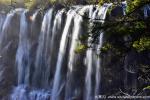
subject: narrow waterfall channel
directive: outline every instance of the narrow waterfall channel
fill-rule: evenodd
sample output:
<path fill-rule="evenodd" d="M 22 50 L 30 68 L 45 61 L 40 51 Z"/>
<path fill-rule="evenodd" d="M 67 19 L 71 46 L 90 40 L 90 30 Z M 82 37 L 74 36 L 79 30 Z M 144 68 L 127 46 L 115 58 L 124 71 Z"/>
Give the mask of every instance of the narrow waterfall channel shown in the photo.
<path fill-rule="evenodd" d="M 84 14 L 85 15 L 92 20 L 99 18 L 104 20 L 106 16 L 107 11 L 111 4 L 105 4 L 101 7 L 88 5 L 89 6 L 78 6 L 68 10 L 66 9 L 55 10 L 53 7 L 47 10 L 43 17 L 39 18 L 40 11 L 38 10 L 31 14 L 31 12 L 25 9 L 18 9 L 14 10 L 6 15 L 0 15 L 0 42 L 1 56 L 3 57 L 3 54 L 7 53 L 13 57 L 9 58 L 9 57 L 2 58 L 6 60 L 6 63 L 9 59 L 11 68 L 12 73 L 7 77 L 13 77 L 12 81 L 13 83 L 13 90 L 11 91 L 10 100 L 92 100 L 97 99 L 94 97 L 99 95 L 101 90 L 100 83 L 101 85 L 101 58 L 96 56 L 100 54 L 100 48 L 102 47 L 103 39 L 103 33 L 104 32 L 100 31 L 99 41 L 97 45 L 92 45 L 94 48 L 88 48 L 87 51 L 80 55 L 75 52 L 75 50 L 79 42 L 79 36 L 83 34 L 87 34 L 88 27 L 83 25 L 83 23 L 87 23 L 83 18 Z M 91 46 L 91 38 L 89 37 L 88 41 L 88 45 Z M 13 54 L 9 53 L 11 49 Z M 14 44 L 12 48 L 11 45 Z"/>

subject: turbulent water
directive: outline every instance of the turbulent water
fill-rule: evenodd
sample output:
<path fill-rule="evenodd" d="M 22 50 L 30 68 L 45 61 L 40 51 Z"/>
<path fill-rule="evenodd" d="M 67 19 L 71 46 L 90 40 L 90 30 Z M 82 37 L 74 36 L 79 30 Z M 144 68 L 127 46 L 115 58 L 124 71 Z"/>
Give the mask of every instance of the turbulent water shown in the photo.
<path fill-rule="evenodd" d="M 100 55 L 100 48 L 102 47 L 104 34 L 101 29 L 99 32 L 99 36 L 97 40 L 97 44 L 91 44 L 92 38 L 90 33 L 87 40 L 83 41 L 80 41 L 80 37 L 88 33 L 90 29 L 89 28 L 93 25 L 92 22 L 99 18 L 102 24 L 106 16 L 106 13 L 111 4 L 105 4 L 100 7 L 91 5 L 83 6 L 78 6 L 70 7 L 70 9 L 62 8 L 61 9 L 51 8 L 47 10 L 43 13 L 39 10 L 33 11 L 29 11 L 25 9 L 16 9 L 7 14 L 0 14 L 0 78 L 0 90 L 2 86 L 7 89 L 3 91 L 3 95 L 7 95 L 7 100 L 97 100 L 97 96 L 101 93 L 101 67 L 102 60 L 99 55 Z M 80 54 L 76 52 L 76 48 L 83 42 L 85 42 L 90 48 Z M 149 6 L 145 6 L 144 11 L 144 15 L 145 17 L 149 16 Z M 126 2 L 123 2 L 122 5 L 123 15 L 125 15 Z M 135 87 L 136 81 L 132 82 Z M 136 69 L 134 72 L 136 73 Z M 1 93 L 0 96 L 1 99 Z"/>

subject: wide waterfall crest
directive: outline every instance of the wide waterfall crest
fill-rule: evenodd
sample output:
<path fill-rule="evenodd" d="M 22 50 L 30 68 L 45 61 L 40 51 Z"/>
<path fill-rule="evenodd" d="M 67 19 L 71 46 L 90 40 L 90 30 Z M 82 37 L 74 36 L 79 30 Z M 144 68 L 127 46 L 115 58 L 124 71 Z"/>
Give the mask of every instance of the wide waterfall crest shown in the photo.
<path fill-rule="evenodd" d="M 25 9 L 17 9 L 11 12 L 6 15 L 0 15 L 0 46 L 3 51 L 7 48 L 9 48 L 11 44 L 15 43 L 14 49 L 15 59 L 11 60 L 14 62 L 11 68 L 15 67 L 14 68 L 14 78 L 15 76 L 14 86 L 13 90 L 10 96 L 10 100 L 71 100 L 75 99 L 80 100 L 94 100 L 96 95 L 100 94 L 100 83 L 101 79 L 100 75 L 101 65 L 101 59 L 96 56 L 100 54 L 100 49 L 103 43 L 103 34 L 100 30 L 99 43 L 93 45 L 94 49 L 90 48 L 82 54 L 75 53 L 75 50 L 80 42 L 79 37 L 83 34 L 88 34 L 88 27 L 83 23 L 87 23 L 87 24 L 96 19 L 101 19 L 102 24 L 105 19 L 107 10 L 112 5 L 106 4 L 102 7 L 90 5 L 84 6 L 75 6 L 69 9 L 69 10 L 64 8 L 60 9 L 51 8 L 42 15 L 39 10 L 31 12 Z M 11 24 L 16 22 L 17 22 L 16 26 L 11 27 Z M 91 36 L 87 41 L 90 47 Z M 85 16 L 91 20 L 84 19 Z M 15 31 L 11 32 L 13 27 Z M 6 18 L 3 17 L 6 16 Z M 86 61 L 86 63 L 83 62 Z"/>

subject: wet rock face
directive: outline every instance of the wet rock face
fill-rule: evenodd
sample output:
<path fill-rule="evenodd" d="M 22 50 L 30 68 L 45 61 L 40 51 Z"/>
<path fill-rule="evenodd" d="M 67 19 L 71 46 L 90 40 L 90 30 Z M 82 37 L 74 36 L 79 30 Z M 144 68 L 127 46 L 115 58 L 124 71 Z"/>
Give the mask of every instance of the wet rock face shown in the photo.
<path fill-rule="evenodd" d="M 111 95 L 117 93 L 119 90 L 120 87 L 122 89 L 124 86 L 124 78 L 123 80 L 124 74 L 124 57 L 123 57 L 116 55 L 117 54 L 113 51 L 108 51 L 108 52 L 102 55 L 102 71 L 101 75 L 102 79 L 101 85 L 102 89 L 101 92 L 102 90 L 102 94 L 107 95 Z"/>
<path fill-rule="evenodd" d="M 139 56 L 138 58 L 138 53 L 134 52 L 135 51 L 132 51 L 128 52 L 129 53 L 125 56 L 124 65 L 124 72 L 125 70 L 124 79 L 124 87 L 126 91 L 127 89 L 127 91 L 131 89 L 134 90 L 138 89 L 137 88 L 137 80 L 138 76 L 137 75 L 139 66 L 138 63 L 139 59 L 138 61 Z"/>
<path fill-rule="evenodd" d="M 120 6 L 118 6 L 114 8 L 111 12 L 111 16 L 113 16 L 114 17 L 123 15 L 123 8 Z"/>
<path fill-rule="evenodd" d="M 121 36 L 120 36 L 116 34 L 110 35 L 108 36 L 106 33 L 104 42 L 107 42 L 113 45 L 114 46 L 113 49 L 107 51 L 107 53 L 102 53 L 102 74 L 101 72 L 102 77 L 102 81 L 101 85 L 102 89 L 102 94 L 113 94 L 117 95 L 121 93 L 122 95 L 124 94 L 120 92 L 120 88 L 124 92 L 129 94 L 132 95 L 134 94 L 136 90 L 138 90 L 146 94 L 143 95 L 148 95 L 149 91 L 144 92 L 143 89 L 145 86 L 149 86 L 150 82 L 150 80 L 148 79 L 150 76 L 148 75 L 149 71 L 147 70 L 146 72 L 146 69 L 150 69 L 150 59 L 149 55 L 150 53 L 149 51 L 139 52 L 141 53 L 138 52 L 134 49 L 132 47 L 131 41 L 135 40 L 136 38 L 141 37 L 137 34 Z M 120 7 L 116 7 L 111 11 L 111 15 L 110 16 L 109 15 L 107 20 L 112 20 L 110 21 L 116 20 L 118 16 L 123 15 L 122 8 Z M 118 51 L 113 50 L 116 48 L 124 51 L 121 51 L 121 54 L 117 54 Z M 149 13 L 149 11 L 145 11 L 146 15 L 150 14 Z"/>
<path fill-rule="evenodd" d="M 4 54 L 1 54 L 2 58 L 1 56 L 0 64 L 1 76 L 0 74 L 1 80 L 1 82 L 0 89 L 4 91 L 1 91 L 0 93 L 1 99 L 2 97 L 3 96 L 7 96 L 5 95 L 9 93 L 7 92 L 10 92 L 10 90 L 15 83 L 14 78 L 15 80 L 15 73 L 16 75 L 14 68 L 15 62 L 14 64 L 15 55 L 14 55 L 16 51 L 16 48 L 13 46 L 16 45 L 12 43 L 8 46 L 7 50 L 4 51 L 6 52 L 1 52 Z M 9 58 L 10 57 L 12 58 Z"/>
<path fill-rule="evenodd" d="M 102 70 L 103 70 L 101 74 L 102 74 L 102 84 L 101 82 L 102 88 L 102 94 L 110 94 L 119 95 L 116 93 L 121 93 L 120 90 L 120 89 L 124 91 L 123 92 L 133 95 L 135 92 L 135 91 L 139 89 L 141 91 L 142 91 L 144 87 L 150 84 L 150 81 L 146 78 L 150 76 L 148 75 L 147 74 L 150 72 L 146 72 L 146 70 L 144 67 L 145 66 L 148 70 L 150 65 L 149 60 L 150 60 L 149 55 L 149 51 L 145 51 L 141 53 L 139 53 L 135 50 L 130 48 L 130 44 L 126 41 L 131 40 L 135 37 L 127 36 L 126 36 L 121 39 L 122 42 L 121 43 L 124 47 L 128 48 L 128 50 L 121 53 L 121 56 L 120 54 L 118 55 L 114 48 L 110 50 L 107 51 L 107 53 L 103 53 L 102 56 Z M 114 45 L 120 45 L 120 42 L 118 42 L 120 38 L 118 37 L 110 36 L 112 37 L 105 37 L 105 41 L 112 43 Z M 143 90 L 144 95 L 148 95 L 147 94 L 145 94 L 149 92 L 147 89 L 147 92 L 144 92 Z M 147 75 L 145 76 L 144 76 L 145 74 Z M 145 70 L 145 72 L 143 71 L 144 70 Z"/>

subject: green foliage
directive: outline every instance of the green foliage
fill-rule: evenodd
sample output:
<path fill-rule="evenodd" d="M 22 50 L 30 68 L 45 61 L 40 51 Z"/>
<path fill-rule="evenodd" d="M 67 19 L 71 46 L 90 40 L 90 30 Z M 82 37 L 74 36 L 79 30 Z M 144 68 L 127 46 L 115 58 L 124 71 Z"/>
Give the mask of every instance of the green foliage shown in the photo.
<path fill-rule="evenodd" d="M 130 13 L 143 6 L 146 4 L 150 3 L 150 0 L 127 0 L 128 5 L 127 9 L 127 13 Z"/>
<path fill-rule="evenodd" d="M 139 34 L 143 34 L 144 31 L 145 33 L 145 31 L 147 27 L 146 28 L 146 23 L 142 21 L 134 21 L 128 22 L 124 21 L 120 22 L 122 21 L 118 21 L 114 22 L 107 22 L 103 24 L 105 25 L 101 26 L 101 25 L 94 27 L 95 29 L 92 30 L 101 29 L 103 29 L 105 32 L 106 33 L 110 35 L 115 35 L 113 34 L 122 36 L 126 35 L 129 35 L 137 33 Z"/>
<path fill-rule="evenodd" d="M 143 90 L 147 90 L 146 89 L 150 90 L 150 86 L 145 86 L 147 87 L 143 88 Z"/>
<path fill-rule="evenodd" d="M 36 6 L 41 9 L 43 9 L 51 4 L 59 3 L 56 1 L 58 0 L 40 0 L 42 1 L 36 0 L 25 0 L 24 4 L 27 9 L 31 9 Z"/>
<path fill-rule="evenodd" d="M 112 45 L 110 43 L 106 43 L 102 46 L 101 51 L 102 52 L 104 52 L 102 53 L 106 52 L 112 48 Z"/>
<path fill-rule="evenodd" d="M 88 47 L 87 46 L 87 45 L 82 44 L 78 43 L 76 49 L 75 48 L 75 53 L 81 53 L 85 52 Z"/>
<path fill-rule="evenodd" d="M 104 2 L 104 0 L 99 0 L 99 4 L 102 5 Z"/>
<path fill-rule="evenodd" d="M 134 41 L 133 46 L 138 52 L 141 52 L 145 50 L 150 50 L 150 37 L 141 37 L 143 38 L 138 39 L 140 40 Z"/>
<path fill-rule="evenodd" d="M 111 0 L 98 0 L 98 3 L 101 5 L 105 3 L 109 3 L 113 1 Z"/>
<path fill-rule="evenodd" d="M 31 9 L 36 3 L 36 0 L 25 0 L 24 3 L 24 4 L 27 9 Z"/>
<path fill-rule="evenodd" d="M 128 1 L 127 13 L 128 12 L 133 11 L 135 7 L 139 5 L 141 0 L 131 0 L 133 1 L 129 0 Z"/>
<path fill-rule="evenodd" d="M 137 13 L 136 10 L 144 6 L 149 0 L 142 1 L 138 0 L 131 0 L 133 1 L 128 1 L 129 6 L 128 9 L 128 14 L 126 16 L 122 16 L 111 19 L 108 21 L 107 19 L 103 25 L 100 24 L 102 23 L 96 23 L 95 28 L 94 26 L 92 31 L 90 31 L 94 34 L 96 34 L 98 33 L 97 30 L 102 29 L 105 33 L 106 35 L 111 37 L 116 36 L 122 38 L 127 35 L 130 35 L 132 38 L 132 40 L 125 42 L 128 42 L 128 46 L 126 45 L 122 44 L 122 47 L 119 44 L 119 48 L 123 48 L 125 49 L 124 46 L 127 46 L 126 49 L 126 50 L 130 48 L 134 48 L 139 52 L 146 50 L 150 50 L 150 42 L 149 38 L 143 38 L 141 37 L 145 37 L 150 33 L 149 28 L 150 24 L 149 23 L 149 18 L 145 19 L 141 17 L 139 9 Z M 108 51 L 110 49 L 108 45 L 102 47 L 102 51 Z M 136 41 L 135 40 L 139 39 L 140 37 L 140 40 Z M 115 46 L 114 46 L 112 47 L 117 47 Z"/>
<path fill-rule="evenodd" d="M 74 0 L 64 0 L 66 1 L 62 2 L 63 3 L 67 6 L 75 4 L 77 2 Z"/>
<path fill-rule="evenodd" d="M 31 8 L 37 7 L 41 9 L 44 8 L 50 4 L 59 3 L 57 1 L 59 0 L 0 0 L 0 3 L 3 4 L 11 6 L 10 5 L 13 7 L 24 7 L 28 9 L 33 9 Z"/>
<path fill-rule="evenodd" d="M 0 0 L 0 3 L 9 4 L 11 3 L 11 0 Z"/>
<path fill-rule="evenodd" d="M 58 0 L 49 0 L 50 3 L 53 3 L 57 1 Z"/>

